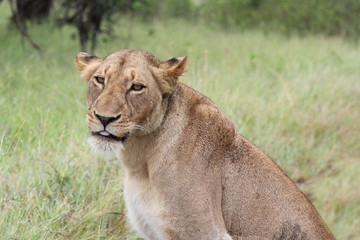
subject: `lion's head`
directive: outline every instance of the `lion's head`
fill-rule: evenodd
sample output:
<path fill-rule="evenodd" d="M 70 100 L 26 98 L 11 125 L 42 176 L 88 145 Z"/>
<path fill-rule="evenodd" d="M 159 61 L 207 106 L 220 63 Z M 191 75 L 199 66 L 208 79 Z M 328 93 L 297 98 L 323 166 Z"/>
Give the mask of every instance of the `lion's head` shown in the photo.
<path fill-rule="evenodd" d="M 110 152 L 117 151 L 123 148 L 123 142 L 132 137 L 151 133 L 159 127 L 163 119 L 166 109 L 167 103 L 166 99 L 171 95 L 177 85 L 179 76 L 185 71 L 187 61 L 187 57 L 179 58 L 173 58 L 165 62 L 161 62 L 148 52 L 127 50 L 120 50 L 109 55 L 104 59 L 89 55 L 85 53 L 79 53 L 76 57 L 76 66 L 81 72 L 82 78 L 88 82 L 87 95 L 88 110 L 87 119 L 88 126 L 91 133 L 90 144 L 96 151 L 105 152 Z"/>

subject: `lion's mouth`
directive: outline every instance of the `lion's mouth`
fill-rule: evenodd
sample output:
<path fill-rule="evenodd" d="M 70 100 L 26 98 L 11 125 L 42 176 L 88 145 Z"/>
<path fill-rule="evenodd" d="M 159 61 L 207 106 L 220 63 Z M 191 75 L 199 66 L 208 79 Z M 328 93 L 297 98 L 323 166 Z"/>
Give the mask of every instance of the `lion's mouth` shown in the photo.
<path fill-rule="evenodd" d="M 123 137 L 119 137 L 109 133 L 110 132 L 104 131 L 101 131 L 97 132 L 92 132 L 90 133 L 94 136 L 100 136 L 105 138 L 109 138 L 114 140 L 123 142 L 128 138 L 130 134 L 129 132 L 124 135 Z"/>

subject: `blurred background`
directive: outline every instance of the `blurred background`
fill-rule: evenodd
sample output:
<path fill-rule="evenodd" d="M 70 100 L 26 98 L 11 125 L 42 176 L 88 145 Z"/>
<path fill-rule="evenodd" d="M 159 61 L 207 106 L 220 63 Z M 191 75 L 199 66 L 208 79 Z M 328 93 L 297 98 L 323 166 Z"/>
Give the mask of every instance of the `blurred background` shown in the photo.
<path fill-rule="evenodd" d="M 132 0 L 0 0 L 0 239 L 141 239 L 131 229 L 126 220 L 126 210 L 123 202 L 122 169 L 121 162 L 113 156 L 98 156 L 90 150 L 87 144 L 88 132 L 86 122 L 86 83 L 81 81 L 74 64 L 74 56 L 81 51 L 104 57 L 114 51 L 126 48 L 149 51 L 161 60 L 188 55 L 188 71 L 180 80 L 212 99 L 234 122 L 239 132 L 259 147 L 277 162 L 313 203 L 338 239 L 360 239 L 360 50 L 360 1 L 348 0 Z"/>
<path fill-rule="evenodd" d="M 99 35 L 104 35 L 100 42 L 104 41 L 105 36 L 111 34 L 114 27 L 126 18 L 141 20 L 145 22 L 156 20 L 166 21 L 170 18 L 175 19 L 180 19 L 210 26 L 220 26 L 228 30 L 235 30 L 239 31 L 257 28 L 265 32 L 274 31 L 287 35 L 296 34 L 300 35 L 315 34 L 321 34 L 329 36 L 338 36 L 358 40 L 360 32 L 359 18 L 360 14 L 360 2 L 355 0 L 308 0 L 304 1 L 298 0 L 289 1 L 285 0 L 185 0 L 181 1 L 169 0 L 82 0 L 9 0 L 6 7 L 11 8 L 11 16 L 8 20 L 10 25 L 17 28 L 33 47 L 40 51 L 41 47 L 28 35 L 27 24 L 38 25 L 51 22 L 54 27 L 60 28 L 65 25 L 72 25 L 77 31 L 76 36 L 71 37 L 78 39 L 82 51 L 89 51 L 94 52 L 99 40 Z M 130 42 L 131 33 L 123 32 L 122 37 L 126 36 Z"/>

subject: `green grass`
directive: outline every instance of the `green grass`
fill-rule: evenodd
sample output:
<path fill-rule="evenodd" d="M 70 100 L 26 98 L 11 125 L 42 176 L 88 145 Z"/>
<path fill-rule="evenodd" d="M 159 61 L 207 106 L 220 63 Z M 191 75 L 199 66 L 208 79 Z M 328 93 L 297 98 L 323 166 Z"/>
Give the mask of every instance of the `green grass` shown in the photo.
<path fill-rule="evenodd" d="M 256 31 L 240 33 L 231 33 L 179 21 L 157 22 L 149 24 L 134 22 L 130 42 L 127 38 L 129 21 L 124 21 L 116 27 L 115 39 L 101 42 L 96 54 L 102 57 L 117 49 L 126 48 L 147 50 L 162 60 L 185 55 L 189 56 L 189 72 L 180 80 L 211 98 L 234 121 L 239 132 L 256 144 L 276 161 L 309 197 L 338 239 L 360 239 L 360 234 L 360 136 L 360 70 L 359 46 L 344 42 L 339 39 L 317 36 L 302 38 L 287 38 L 274 34 L 265 35 Z M 116 158 L 99 156 L 92 153 L 86 143 L 88 133 L 85 119 L 86 111 L 86 84 L 80 81 L 79 73 L 74 67 L 73 59 L 79 48 L 77 41 L 70 37 L 77 32 L 71 28 L 56 29 L 48 25 L 30 28 L 31 36 L 45 49 L 42 58 L 22 41 L 18 33 L 7 28 L 8 12 L 2 7 L 0 24 L 0 239 L 137 239 L 125 221 L 122 197 L 122 165 Z"/>

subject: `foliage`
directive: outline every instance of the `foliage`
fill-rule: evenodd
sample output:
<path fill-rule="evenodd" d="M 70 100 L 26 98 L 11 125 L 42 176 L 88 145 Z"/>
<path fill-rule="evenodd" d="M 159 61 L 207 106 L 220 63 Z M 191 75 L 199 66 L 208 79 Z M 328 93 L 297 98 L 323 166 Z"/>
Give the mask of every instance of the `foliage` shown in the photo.
<path fill-rule="evenodd" d="M 246 30 L 256 28 L 261 29 L 266 32 L 276 31 L 290 35 L 294 33 L 302 35 L 313 33 L 334 36 L 338 35 L 347 38 L 358 39 L 360 35 L 360 1 L 356 0 L 304 0 L 209 0 L 205 1 L 185 0 L 181 1 L 175 0 L 59 0 L 9 0 L 14 7 L 13 21 L 18 17 L 17 26 L 22 33 L 36 48 L 36 43 L 27 35 L 26 26 L 26 21 L 41 23 L 48 18 L 50 12 L 52 16 L 51 20 L 59 26 L 69 24 L 75 27 L 82 51 L 87 51 L 91 41 L 90 52 L 94 52 L 97 44 L 99 34 L 110 34 L 114 26 L 127 16 L 136 17 L 148 22 L 154 19 L 161 19 L 166 21 L 172 18 L 182 18 L 193 22 L 201 21 L 207 25 L 219 25 L 230 30 Z M 128 28 L 127 32 L 132 31 Z"/>
<path fill-rule="evenodd" d="M 87 52 L 87 46 L 90 39 L 91 39 L 91 52 L 94 52 L 95 48 L 96 48 L 98 35 L 101 30 L 102 21 L 106 19 L 110 21 L 112 16 L 117 9 L 117 5 L 118 1 L 112 0 L 75 0 L 77 1 L 69 0 L 64 0 L 62 4 L 64 15 L 60 17 L 57 21 L 61 26 L 65 23 L 73 25 L 77 28 L 80 43 L 81 47 L 81 51 Z"/>
<path fill-rule="evenodd" d="M 261 28 L 269 32 L 273 30 L 283 32 L 287 34 L 296 33 L 304 34 L 311 33 L 322 33 L 328 35 L 338 35 L 346 37 L 357 38 L 360 36 L 360 23 L 359 19 L 360 13 L 360 2 L 356 0 L 309 0 L 305 1 L 301 0 L 225 0 L 210 0 L 204 2 L 202 6 L 202 16 L 209 21 L 214 21 L 219 23 L 223 26 L 244 29 Z"/>
<path fill-rule="evenodd" d="M 12 20 L 16 17 L 13 15 L 17 14 L 24 20 L 30 20 L 41 21 L 44 19 L 48 18 L 54 0 L 10 0 L 10 2 L 14 2 L 15 3 L 11 3 L 16 5 L 16 13 L 13 13 Z"/>
<path fill-rule="evenodd" d="M 93 53 L 97 45 L 98 35 L 103 32 L 110 33 L 116 22 L 115 19 L 122 18 L 124 14 L 136 15 L 147 21 L 155 17 L 183 17 L 188 18 L 195 12 L 194 7 L 190 0 L 179 1 L 175 0 L 160 1 L 156 0 L 61 0 L 57 1 L 51 0 L 9 0 L 13 10 L 12 21 L 16 23 L 20 31 L 36 49 L 41 49 L 32 39 L 28 34 L 26 28 L 26 21 L 30 21 L 38 23 L 42 23 L 44 19 L 48 19 L 51 12 L 54 17 L 51 19 L 59 26 L 66 24 L 73 25 L 77 30 L 81 51 L 87 52 L 89 43 L 91 42 L 90 52 Z M 109 28 L 104 31 L 104 24 Z"/>
<path fill-rule="evenodd" d="M 135 15 L 147 21 L 155 18 L 160 19 L 166 19 L 175 17 L 176 18 L 190 19 L 194 20 L 196 16 L 197 10 L 195 6 L 191 0 L 184 0 L 180 1 L 176 0 L 162 0 L 164 1 L 156 0 L 146 0 L 137 4 L 135 10 Z"/>
<path fill-rule="evenodd" d="M 30 0 L 9 0 L 9 4 L 11 9 L 12 14 L 11 19 L 11 24 L 15 24 L 18 30 L 19 30 L 23 37 L 27 39 L 34 48 L 41 52 L 40 46 L 36 44 L 28 33 L 26 25 L 26 21 L 33 21 L 38 23 L 42 21 L 47 18 L 48 18 L 53 1 L 54 0 L 38 0 L 34 1 Z"/>

